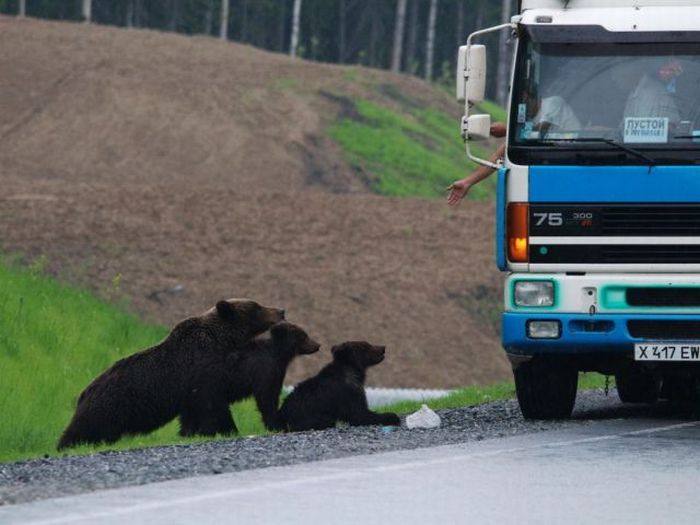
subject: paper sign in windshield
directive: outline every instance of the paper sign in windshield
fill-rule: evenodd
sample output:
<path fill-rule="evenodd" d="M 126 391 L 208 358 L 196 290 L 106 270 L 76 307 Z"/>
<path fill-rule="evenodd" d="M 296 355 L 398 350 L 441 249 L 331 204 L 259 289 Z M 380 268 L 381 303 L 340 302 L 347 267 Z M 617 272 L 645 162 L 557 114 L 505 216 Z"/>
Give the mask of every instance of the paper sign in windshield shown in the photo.
<path fill-rule="evenodd" d="M 623 139 L 625 143 L 664 143 L 668 142 L 668 118 L 631 118 L 625 118 L 624 134 Z"/>

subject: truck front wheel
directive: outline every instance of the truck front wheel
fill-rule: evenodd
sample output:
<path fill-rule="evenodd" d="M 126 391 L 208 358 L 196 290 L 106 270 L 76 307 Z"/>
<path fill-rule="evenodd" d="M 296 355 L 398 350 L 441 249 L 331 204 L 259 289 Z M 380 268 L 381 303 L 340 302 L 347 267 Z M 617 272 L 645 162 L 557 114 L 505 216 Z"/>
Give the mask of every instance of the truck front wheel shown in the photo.
<path fill-rule="evenodd" d="M 551 362 L 540 358 L 522 364 L 514 369 L 514 376 L 517 396 L 522 414 L 525 419 L 565 419 L 570 417 L 573 409 L 577 391 L 578 373 L 576 369 L 560 363 Z"/>

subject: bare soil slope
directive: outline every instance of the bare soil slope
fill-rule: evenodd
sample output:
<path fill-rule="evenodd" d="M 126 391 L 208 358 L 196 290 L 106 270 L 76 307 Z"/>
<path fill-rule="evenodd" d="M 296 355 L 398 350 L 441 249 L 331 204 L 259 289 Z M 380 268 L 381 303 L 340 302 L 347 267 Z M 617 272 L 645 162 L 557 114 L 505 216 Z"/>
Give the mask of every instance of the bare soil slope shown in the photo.
<path fill-rule="evenodd" d="M 245 296 L 287 308 L 290 317 L 326 345 L 348 339 L 365 339 L 389 345 L 388 360 L 371 373 L 369 383 L 386 386 L 451 387 L 508 379 L 509 371 L 487 311 L 500 290 L 500 277 L 493 264 L 493 205 L 473 202 L 454 212 L 443 201 L 387 198 L 369 194 L 364 187 L 369 174 L 357 173 L 344 162 L 341 150 L 326 137 L 324 128 L 346 109 L 343 97 L 365 97 L 400 110 L 402 104 L 420 104 L 458 113 L 448 96 L 419 81 L 372 70 L 309 63 L 231 43 L 153 32 L 0 18 L 0 241 L 0 252 L 21 253 L 27 263 L 44 255 L 48 271 L 65 280 L 92 288 L 149 319 L 168 325 L 188 315 L 199 313 L 221 297 Z M 288 378 L 293 382 L 315 371 L 329 356 L 299 359 Z"/>

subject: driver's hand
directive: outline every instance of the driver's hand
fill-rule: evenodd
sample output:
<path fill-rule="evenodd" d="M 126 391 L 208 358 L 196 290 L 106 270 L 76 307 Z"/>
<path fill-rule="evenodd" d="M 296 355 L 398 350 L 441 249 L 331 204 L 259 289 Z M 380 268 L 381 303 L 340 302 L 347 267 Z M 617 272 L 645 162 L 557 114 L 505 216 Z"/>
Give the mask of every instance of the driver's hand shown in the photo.
<path fill-rule="evenodd" d="M 491 125 L 490 130 L 490 134 L 494 137 L 500 138 L 505 136 L 507 131 L 506 125 L 500 122 L 496 122 Z"/>
<path fill-rule="evenodd" d="M 465 179 L 464 179 L 453 182 L 449 187 L 448 185 L 447 190 L 449 193 L 447 199 L 449 205 L 454 206 L 458 205 L 462 199 L 466 196 L 472 185 L 472 184 Z"/>

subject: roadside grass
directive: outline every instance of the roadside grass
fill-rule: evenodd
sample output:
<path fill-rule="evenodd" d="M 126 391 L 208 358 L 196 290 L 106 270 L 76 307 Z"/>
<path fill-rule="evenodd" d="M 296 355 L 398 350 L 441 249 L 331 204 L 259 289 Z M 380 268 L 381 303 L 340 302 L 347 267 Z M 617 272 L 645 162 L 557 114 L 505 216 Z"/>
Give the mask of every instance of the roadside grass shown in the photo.
<path fill-rule="evenodd" d="M 78 395 L 92 379 L 120 358 L 157 343 L 167 335 L 168 331 L 165 327 L 148 325 L 97 298 L 90 293 L 61 284 L 43 275 L 41 258 L 36 260 L 29 271 L 15 268 L 0 258 L 0 418 L 0 462 L 57 454 L 55 444 L 72 415 Z M 82 447 L 71 450 L 71 454 L 178 443 L 195 442 L 202 439 L 185 439 L 177 436 L 177 423 L 174 422 L 149 435 L 126 438 L 112 446 Z M 233 406 L 236 421 L 242 434 L 261 434 L 264 430 L 253 401 L 246 401 Z"/>
<path fill-rule="evenodd" d="M 504 382 L 484 387 L 471 387 L 456 390 L 445 397 L 423 401 L 404 401 L 377 408 L 378 412 L 393 412 L 404 415 L 414 412 L 424 403 L 434 410 L 452 409 L 479 405 L 492 402 L 515 398 L 515 385 L 511 382 Z M 579 378 L 579 390 L 591 390 L 605 387 L 605 376 L 597 373 L 580 373 Z M 614 386 L 614 380 L 610 380 L 610 386 Z"/>
<path fill-rule="evenodd" d="M 58 456 L 55 445 L 61 433 L 71 418 L 78 395 L 92 379 L 120 358 L 157 343 L 169 332 L 165 327 L 149 325 L 86 292 L 57 282 L 42 273 L 45 262 L 38 260 L 27 270 L 18 269 L 0 258 L 0 417 L 0 463 L 42 457 Z M 83 446 L 70 449 L 69 455 L 81 455 L 105 451 L 204 442 L 212 438 L 182 438 L 177 433 L 177 420 L 148 435 L 126 437 L 113 445 Z M 510 382 L 492 386 L 461 389 L 444 398 L 426 402 L 434 409 L 452 408 L 480 404 L 514 397 L 514 388 Z M 268 435 L 253 399 L 233 404 L 232 411 L 241 436 Z M 405 402 L 383 407 L 379 410 L 407 414 L 419 408 L 420 402 Z M 580 388 L 597 388 L 604 384 L 603 378 L 587 373 L 588 379 Z"/>
<path fill-rule="evenodd" d="M 193 444 L 225 439 L 238 439 L 234 437 L 230 438 L 197 436 L 193 437 L 182 437 L 178 435 L 178 420 L 174 420 L 163 427 L 147 435 L 126 436 L 113 445 L 84 445 L 72 448 L 61 453 L 57 453 L 53 445 L 49 451 L 22 455 L 7 458 L 4 454 L 0 454 L 0 462 L 13 461 L 42 456 L 87 455 L 101 452 L 180 445 Z M 273 434 L 265 429 L 260 415 L 253 399 L 247 399 L 232 405 L 232 413 L 241 437 L 252 436 L 263 436 Z"/>
<path fill-rule="evenodd" d="M 359 99 L 353 101 L 355 111 L 342 117 L 328 129 L 331 138 L 342 147 L 350 164 L 365 173 L 369 179 L 372 190 L 382 195 L 402 197 L 442 197 L 446 195 L 446 187 L 455 180 L 462 178 L 477 166 L 466 157 L 463 142 L 459 136 L 457 120 L 437 110 L 411 106 L 402 114 L 368 100 Z M 496 182 L 493 177 L 474 187 L 467 197 L 476 201 L 494 198 Z M 483 110 L 494 111 L 494 118 L 505 112 L 493 103 L 484 103 Z M 486 158 L 490 154 L 477 146 L 472 146 L 473 153 Z"/>

